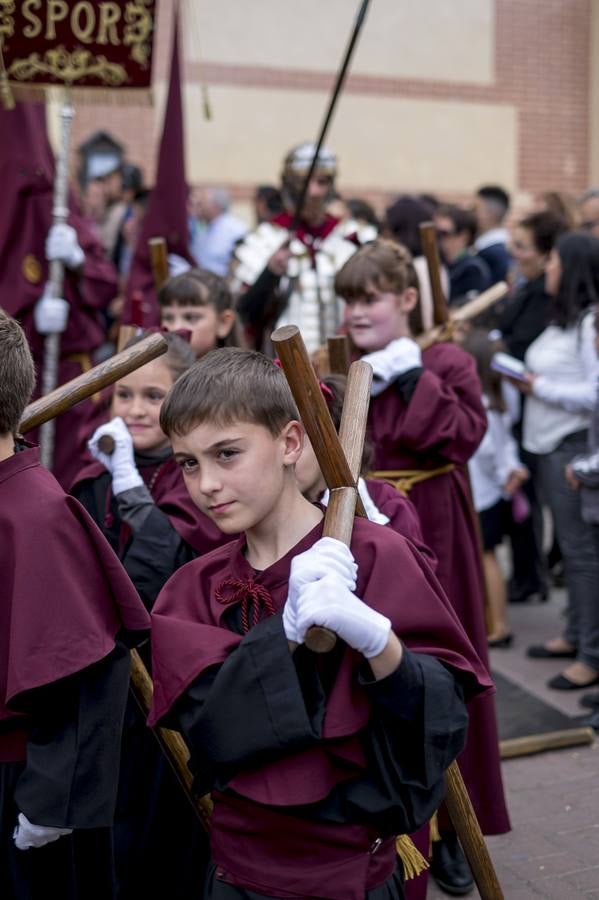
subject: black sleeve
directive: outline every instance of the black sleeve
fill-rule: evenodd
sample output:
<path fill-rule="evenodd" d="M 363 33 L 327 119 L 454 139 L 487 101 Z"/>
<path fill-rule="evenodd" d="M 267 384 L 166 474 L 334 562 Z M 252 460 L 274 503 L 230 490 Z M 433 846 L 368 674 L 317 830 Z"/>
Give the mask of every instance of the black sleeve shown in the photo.
<path fill-rule="evenodd" d="M 122 558 L 124 567 L 136 588 L 147 609 L 150 611 L 158 594 L 166 582 L 177 569 L 194 558 L 196 554 L 177 532 L 166 515 L 155 506 L 147 516 L 140 529 L 133 533 Z"/>
<path fill-rule="evenodd" d="M 419 380 L 424 370 L 424 367 L 417 367 L 407 371 L 398 377 L 394 383 L 397 391 L 404 404 L 409 405 L 410 402 Z"/>
<path fill-rule="evenodd" d="M 118 640 L 115 647 L 107 657 L 72 676 L 29 692 L 20 704 L 30 719 L 31 729 L 28 741 L 26 766 L 19 778 L 15 792 L 16 806 L 35 824 L 61 827 L 90 828 L 111 826 L 114 816 L 118 778 L 122 727 L 129 682 L 130 666 L 129 650 Z"/>
<path fill-rule="evenodd" d="M 404 656 L 398 669 L 385 679 L 374 681 L 367 666 L 360 679 L 368 691 L 374 712 L 363 736 L 368 762 L 368 776 L 337 788 L 320 812 L 323 817 L 358 822 L 370 821 L 385 834 L 411 833 L 427 821 L 439 805 L 444 795 L 444 772 L 464 747 L 468 719 L 461 687 L 452 673 L 433 657 L 410 652 L 404 648 Z"/>
<path fill-rule="evenodd" d="M 281 278 L 266 267 L 257 278 L 253 285 L 249 286 L 245 292 L 239 296 L 237 307 L 242 322 L 247 325 L 258 325 L 263 323 L 267 317 L 266 311 L 271 307 L 273 295 L 279 284 Z"/>
<path fill-rule="evenodd" d="M 195 776 L 198 790 L 205 790 L 217 784 L 221 787 L 237 771 L 252 761 L 268 758 L 289 750 L 315 743 L 321 734 L 325 703 L 316 671 L 299 649 L 292 657 L 283 628 L 280 614 L 259 623 L 243 638 L 239 646 L 220 667 L 209 670 L 196 679 L 178 702 L 166 724 L 180 728 L 191 751 L 190 767 Z"/>

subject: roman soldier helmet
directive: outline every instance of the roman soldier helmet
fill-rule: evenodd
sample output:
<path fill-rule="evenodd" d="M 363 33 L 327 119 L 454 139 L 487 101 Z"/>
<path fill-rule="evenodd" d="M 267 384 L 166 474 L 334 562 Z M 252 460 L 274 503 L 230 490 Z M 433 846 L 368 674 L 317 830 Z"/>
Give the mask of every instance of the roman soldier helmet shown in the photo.
<path fill-rule="evenodd" d="M 282 175 L 282 188 L 285 201 L 287 205 L 293 205 L 297 202 L 305 178 L 311 166 L 316 150 L 316 144 L 305 142 L 291 149 L 284 159 Z M 326 175 L 331 178 L 331 195 L 333 194 L 335 178 L 337 174 L 337 157 L 328 149 L 322 146 L 319 152 L 315 170 L 315 174 Z"/>

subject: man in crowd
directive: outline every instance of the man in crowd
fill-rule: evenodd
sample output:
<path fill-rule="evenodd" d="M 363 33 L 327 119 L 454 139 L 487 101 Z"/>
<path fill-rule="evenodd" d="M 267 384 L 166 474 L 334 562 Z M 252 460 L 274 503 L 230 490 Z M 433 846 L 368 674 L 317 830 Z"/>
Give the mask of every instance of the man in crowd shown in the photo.
<path fill-rule="evenodd" d="M 491 271 L 492 283 L 505 280 L 511 263 L 511 259 L 507 247 L 509 236 L 507 231 L 503 226 L 510 204 L 509 194 L 501 187 L 494 185 L 489 185 L 480 187 L 475 196 L 475 213 L 477 221 L 478 236 L 475 242 L 475 248 L 479 257 L 484 260 Z"/>
<path fill-rule="evenodd" d="M 267 350 L 271 331 L 278 326 L 290 323 L 298 325 L 310 353 L 336 331 L 341 320 L 341 303 L 333 291 L 333 281 L 336 273 L 362 242 L 373 240 L 377 231 L 371 226 L 348 225 L 327 212 L 327 205 L 334 191 L 337 163 L 335 155 L 324 147 L 320 149 L 315 169 L 307 187 L 305 199 L 297 222 L 296 210 L 316 149 L 312 143 L 304 143 L 290 150 L 284 161 L 282 176 L 282 193 L 285 211 L 271 221 L 263 223 L 235 249 L 233 272 L 241 295 L 238 309 L 254 347 Z"/>
<path fill-rule="evenodd" d="M 227 191 L 219 187 L 195 188 L 190 194 L 189 208 L 191 220 L 191 251 L 199 266 L 223 277 L 228 274 L 231 257 L 236 243 L 244 237 L 247 231 L 245 224 L 229 212 L 230 199 Z"/>

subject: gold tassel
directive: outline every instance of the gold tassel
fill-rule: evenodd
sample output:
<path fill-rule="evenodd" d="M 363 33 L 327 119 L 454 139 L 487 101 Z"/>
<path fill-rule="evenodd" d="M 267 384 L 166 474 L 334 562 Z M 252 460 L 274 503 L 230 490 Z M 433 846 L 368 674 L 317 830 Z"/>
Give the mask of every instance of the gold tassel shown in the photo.
<path fill-rule="evenodd" d="M 424 871 L 429 868 L 429 864 L 414 844 L 408 835 L 404 834 L 396 837 L 396 851 L 401 860 L 406 881 L 417 877 Z"/>
<path fill-rule="evenodd" d="M 439 829 L 438 824 L 438 815 L 436 811 L 431 818 L 429 822 L 429 858 L 432 857 L 432 848 L 433 843 L 438 842 L 442 840 Z"/>
<path fill-rule="evenodd" d="M 5 110 L 9 111 L 15 108 L 15 101 L 8 78 L 4 62 L 2 50 L 3 48 L 3 38 L 0 36 L 0 102 Z"/>

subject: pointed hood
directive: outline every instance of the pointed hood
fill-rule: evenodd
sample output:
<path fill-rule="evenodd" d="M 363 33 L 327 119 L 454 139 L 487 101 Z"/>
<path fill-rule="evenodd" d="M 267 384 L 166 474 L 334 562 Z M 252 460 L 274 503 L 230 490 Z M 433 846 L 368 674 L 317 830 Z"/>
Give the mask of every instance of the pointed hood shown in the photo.
<path fill-rule="evenodd" d="M 155 185 L 149 200 L 130 270 L 123 323 L 132 322 L 132 299 L 143 298 L 144 322 L 134 322 L 145 327 L 159 324 L 159 314 L 152 274 L 147 241 L 153 237 L 165 237 L 169 253 L 174 253 L 193 262 L 188 249 L 189 242 L 185 169 L 184 134 L 180 68 L 178 23 L 179 19 L 177 7 L 174 19 L 169 90 L 166 103 Z"/>

